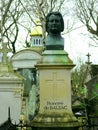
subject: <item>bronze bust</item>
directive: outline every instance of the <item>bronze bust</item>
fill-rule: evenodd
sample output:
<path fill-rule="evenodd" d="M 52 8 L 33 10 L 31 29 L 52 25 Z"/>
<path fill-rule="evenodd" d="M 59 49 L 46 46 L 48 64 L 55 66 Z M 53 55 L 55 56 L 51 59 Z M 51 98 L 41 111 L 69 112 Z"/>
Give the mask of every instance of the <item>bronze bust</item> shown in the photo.
<path fill-rule="evenodd" d="M 64 21 L 62 16 L 61 13 L 57 12 L 51 12 L 47 15 L 46 20 L 46 30 L 48 34 L 46 38 L 46 50 L 64 50 L 64 40 L 61 36 L 61 33 L 64 29 Z"/>

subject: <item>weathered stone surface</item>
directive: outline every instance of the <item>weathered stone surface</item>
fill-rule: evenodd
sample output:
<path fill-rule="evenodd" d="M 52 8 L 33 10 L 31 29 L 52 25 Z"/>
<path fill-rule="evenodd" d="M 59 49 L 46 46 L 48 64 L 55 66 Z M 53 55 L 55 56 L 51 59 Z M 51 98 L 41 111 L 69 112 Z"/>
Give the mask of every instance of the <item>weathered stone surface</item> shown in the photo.
<path fill-rule="evenodd" d="M 13 71 L 12 66 L 11 64 L 3 63 L 1 63 L 0 66 L 0 100 L 1 98 L 0 103 L 0 123 L 2 123 L 7 119 L 8 115 L 7 111 L 9 106 L 11 109 L 11 117 L 14 121 L 18 122 L 20 117 L 21 111 L 21 99 L 23 88 L 23 77 Z"/>
<path fill-rule="evenodd" d="M 66 65 L 66 67 L 70 68 L 74 67 L 74 65 L 72 61 L 68 56 L 68 53 L 63 50 L 47 50 L 42 53 L 42 57 L 38 64 L 40 67 L 42 65 L 43 66 L 47 65 L 48 68 L 48 64 L 50 66 L 51 64 L 51 68 L 53 64 L 55 67 L 59 65 L 59 66 L 62 65 Z"/>
<path fill-rule="evenodd" d="M 18 70 L 16 69 L 23 68 L 21 69 L 26 68 L 34 68 L 34 65 L 38 62 L 36 61 L 40 60 L 41 56 L 41 54 L 33 49 L 25 49 L 23 50 L 22 50 L 14 54 L 11 59 L 13 67 L 13 69 Z"/>
<path fill-rule="evenodd" d="M 38 114 L 35 117 L 33 121 L 32 119 L 31 125 L 35 127 L 37 126 L 40 127 L 78 127 L 79 123 L 75 116 L 73 115 L 71 107 L 71 82 L 70 84 L 71 78 L 70 76 L 71 70 L 74 66 L 73 62 L 71 61 L 66 52 L 60 50 L 54 51 L 49 50 L 49 51 L 46 50 L 43 54 L 43 56 L 41 60 L 36 66 L 38 70 L 39 76 L 39 97 L 40 105 Z"/>

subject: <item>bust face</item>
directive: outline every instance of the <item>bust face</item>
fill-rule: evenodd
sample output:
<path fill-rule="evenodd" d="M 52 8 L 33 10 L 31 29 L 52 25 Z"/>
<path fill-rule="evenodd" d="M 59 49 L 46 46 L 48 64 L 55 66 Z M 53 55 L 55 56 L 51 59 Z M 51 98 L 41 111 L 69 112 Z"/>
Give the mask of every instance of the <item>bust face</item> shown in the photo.
<path fill-rule="evenodd" d="M 48 33 L 55 34 L 60 34 L 61 30 L 61 18 L 57 15 L 51 14 L 53 15 L 50 15 L 47 27 L 48 27 Z"/>

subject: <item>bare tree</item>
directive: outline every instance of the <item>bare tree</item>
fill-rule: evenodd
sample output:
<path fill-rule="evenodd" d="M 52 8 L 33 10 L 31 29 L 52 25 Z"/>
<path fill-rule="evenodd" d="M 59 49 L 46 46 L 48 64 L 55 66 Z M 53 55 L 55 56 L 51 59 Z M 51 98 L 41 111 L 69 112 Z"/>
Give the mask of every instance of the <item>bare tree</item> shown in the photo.
<path fill-rule="evenodd" d="M 49 12 L 54 11 L 58 11 L 63 12 L 63 16 L 65 13 L 65 6 L 68 1 L 69 0 L 39 0 L 41 1 L 37 0 L 32 0 L 34 1 L 28 0 L 26 1 L 24 5 L 24 0 L 23 2 L 20 0 L 20 2 L 22 5 L 24 9 L 30 17 L 31 21 L 35 24 L 35 21 L 37 20 L 33 20 L 37 17 L 38 17 L 40 21 L 42 27 L 43 37 L 43 44 L 45 39 L 46 34 L 45 23 L 46 16 Z M 29 7 L 27 7 L 27 5 L 29 2 Z"/>
<path fill-rule="evenodd" d="M 78 68 L 79 67 L 74 68 L 71 75 L 72 77 L 71 76 L 72 82 L 72 91 L 74 96 L 77 97 L 82 97 L 84 94 L 83 89 L 84 91 L 84 87 L 85 79 L 87 75 L 87 65 L 83 64 Z"/>
<path fill-rule="evenodd" d="M 1 8 L 1 12 L 3 9 L 2 22 L 2 29 L 0 31 L 1 34 L 2 30 L 3 30 L 2 36 L 4 40 L 8 42 L 10 47 L 13 49 L 13 53 L 15 53 L 16 49 L 15 50 L 15 45 L 19 39 L 19 34 L 21 30 L 21 28 L 25 30 L 23 31 L 26 32 L 27 36 L 26 35 L 22 42 L 20 40 L 20 44 L 23 44 L 24 41 L 25 45 L 28 45 L 28 39 L 30 32 L 31 28 L 36 24 L 36 17 L 38 17 L 40 21 L 42 27 L 43 35 L 43 43 L 44 43 L 46 32 L 45 27 L 45 23 L 46 15 L 51 11 L 59 11 L 64 15 L 66 11 L 67 13 L 67 8 L 64 7 L 67 5 L 68 8 L 68 4 L 65 3 L 69 3 L 69 1 L 67 0 L 33 0 L 5 0 L 7 1 L 2 0 L 3 4 Z M 21 33 L 20 35 L 22 35 Z"/>
<path fill-rule="evenodd" d="M 2 32 L 1 39 L 0 38 L 1 41 L 3 36 L 3 43 L 4 41 L 8 42 L 9 47 L 11 45 L 12 45 L 11 47 L 13 51 L 14 54 L 16 50 L 15 49 L 15 45 L 18 35 L 19 30 L 18 25 L 19 18 L 21 17 L 23 11 L 21 8 L 21 12 L 19 8 L 20 4 L 18 0 L 15 1 L 11 0 L 6 0 L 8 1 L 3 1 L 3 3 L 1 9 L 2 18 L 1 23 L 1 27 L 2 29 L 0 31 L 1 34 Z"/>
<path fill-rule="evenodd" d="M 76 7 L 77 15 L 80 20 L 87 28 L 87 29 L 90 33 L 94 39 L 98 41 L 98 0 L 76 0 Z"/>

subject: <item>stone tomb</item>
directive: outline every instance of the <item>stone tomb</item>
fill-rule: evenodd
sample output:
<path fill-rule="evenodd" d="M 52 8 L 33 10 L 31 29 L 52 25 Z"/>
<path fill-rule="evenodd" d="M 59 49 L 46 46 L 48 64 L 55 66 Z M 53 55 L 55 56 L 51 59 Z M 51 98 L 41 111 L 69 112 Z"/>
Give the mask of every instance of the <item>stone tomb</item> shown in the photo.
<path fill-rule="evenodd" d="M 22 94 L 23 88 L 22 84 L 22 80 L 20 76 L 12 74 L 3 74 L 2 77 L 0 72 L 0 124 L 7 120 L 8 118 L 8 107 L 10 107 L 11 111 L 11 118 L 15 124 L 15 122 L 18 123 L 19 123 L 20 116 L 21 112 Z"/>
<path fill-rule="evenodd" d="M 33 85 L 35 84 L 36 80 L 35 76 L 36 74 L 35 64 L 41 59 L 41 50 L 40 50 L 37 48 L 28 48 L 24 49 L 20 51 L 19 51 L 12 56 L 11 59 L 14 70 L 15 70 L 21 74 L 24 78 L 25 79 L 24 82 L 24 87 L 23 100 L 22 111 L 24 115 L 24 119 L 28 120 L 27 119 L 30 117 L 28 116 L 33 116 L 32 113 L 35 109 L 33 105 L 33 103 L 35 99 L 34 94 L 35 96 L 34 92 L 35 94 L 34 90 L 31 94 L 32 89 L 33 91 L 35 87 Z M 33 96 L 33 99 L 30 98 L 32 98 L 31 95 Z M 30 101 L 34 100 L 33 101 L 33 102 Z"/>
<path fill-rule="evenodd" d="M 19 51 L 12 56 L 11 59 L 13 66 L 14 70 L 17 70 L 23 68 L 21 69 L 28 68 L 35 68 L 35 64 L 41 59 L 41 53 L 37 51 L 35 51 L 35 50 L 31 48 L 31 50 L 29 47 L 28 49 L 24 49 L 20 51 Z"/>
<path fill-rule="evenodd" d="M 6 121 L 8 117 L 8 111 L 7 113 L 9 106 L 11 110 L 11 118 L 14 122 L 19 123 L 19 122 L 21 111 L 22 94 L 23 90 L 23 77 L 13 71 L 12 65 L 9 61 L 8 63 L 7 56 L 7 52 L 11 51 L 11 50 L 7 48 L 7 43 L 3 43 L 2 45 L 2 49 L 0 49 L 0 50 L 3 54 L 2 58 L 2 62 L 0 64 L 0 124 Z"/>
<path fill-rule="evenodd" d="M 57 129 L 57 128 L 61 129 L 61 127 L 66 129 L 67 130 L 77 130 L 78 128 L 79 123 L 75 116 L 74 115 L 71 108 L 71 74 L 70 76 L 71 70 L 74 66 L 73 62 L 69 59 L 68 55 L 65 51 L 61 50 L 47 50 L 43 52 L 43 56 L 40 63 L 39 62 L 36 66 L 38 70 L 39 76 L 39 83 L 38 81 L 39 87 L 39 107 L 39 111 L 37 115 L 31 123 L 32 127 L 35 127 L 36 129 L 41 128 L 46 130 L 46 128 Z"/>

